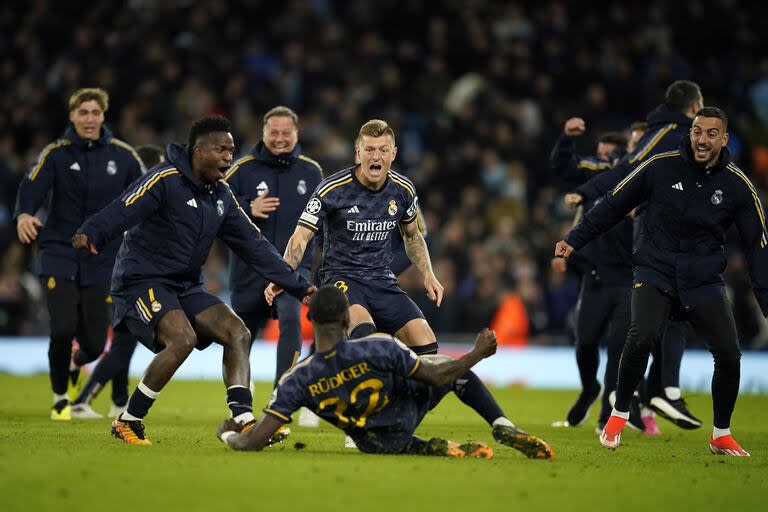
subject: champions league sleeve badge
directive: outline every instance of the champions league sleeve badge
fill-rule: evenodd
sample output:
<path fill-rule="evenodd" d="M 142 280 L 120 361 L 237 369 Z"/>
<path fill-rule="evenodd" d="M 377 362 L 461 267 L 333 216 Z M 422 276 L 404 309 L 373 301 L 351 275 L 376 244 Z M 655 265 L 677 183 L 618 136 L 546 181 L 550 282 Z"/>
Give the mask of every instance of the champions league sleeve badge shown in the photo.
<path fill-rule="evenodd" d="M 306 212 L 311 214 L 315 214 L 320 211 L 321 207 L 321 202 L 318 198 L 314 197 L 308 202 L 308 203 L 306 207 Z"/>

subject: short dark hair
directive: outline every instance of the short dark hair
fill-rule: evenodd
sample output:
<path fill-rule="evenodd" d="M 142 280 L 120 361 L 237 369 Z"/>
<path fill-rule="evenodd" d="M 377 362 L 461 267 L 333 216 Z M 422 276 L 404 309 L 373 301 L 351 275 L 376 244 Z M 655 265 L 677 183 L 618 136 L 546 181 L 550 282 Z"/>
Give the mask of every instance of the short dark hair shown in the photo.
<path fill-rule="evenodd" d="M 722 121 L 723 127 L 723 132 L 727 131 L 728 123 L 728 117 L 726 113 L 721 109 L 716 107 L 702 107 L 696 114 L 697 117 L 701 116 L 702 117 L 718 118 Z"/>
<path fill-rule="evenodd" d="M 598 142 L 601 143 L 614 144 L 622 148 L 626 148 L 628 141 L 627 137 L 623 134 L 618 132 L 607 132 L 599 137 Z"/>
<path fill-rule="evenodd" d="M 331 285 L 324 285 L 315 292 L 311 298 L 308 318 L 315 323 L 322 324 L 330 324 L 339 323 L 348 309 L 349 305 L 346 295 L 341 289 Z"/>
<path fill-rule="evenodd" d="M 157 165 L 161 162 L 165 151 L 159 146 L 151 144 L 146 144 L 148 145 L 137 146 L 136 151 L 145 167 L 148 169 Z"/>
<path fill-rule="evenodd" d="M 677 111 L 684 112 L 694 103 L 700 100 L 702 96 L 699 85 L 694 82 L 686 80 L 679 80 L 674 82 L 667 88 L 665 96 L 665 102 L 669 108 Z"/>
<path fill-rule="evenodd" d="M 210 133 L 219 132 L 223 132 L 227 133 L 231 131 L 231 122 L 226 118 L 222 116 L 207 116 L 194 122 L 189 133 L 188 145 L 188 149 L 190 156 L 199 138 Z"/>

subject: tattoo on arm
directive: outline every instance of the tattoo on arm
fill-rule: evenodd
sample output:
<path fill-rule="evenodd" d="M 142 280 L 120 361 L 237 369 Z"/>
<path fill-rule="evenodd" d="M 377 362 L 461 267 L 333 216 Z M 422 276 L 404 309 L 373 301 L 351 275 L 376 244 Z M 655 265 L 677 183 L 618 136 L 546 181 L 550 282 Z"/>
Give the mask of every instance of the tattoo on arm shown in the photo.
<path fill-rule="evenodd" d="M 284 258 L 294 270 L 300 265 L 307 247 L 308 243 L 313 237 L 314 233 L 308 229 L 300 226 L 297 226 L 296 230 L 289 240 L 285 251 Z"/>
<path fill-rule="evenodd" d="M 423 275 L 432 272 L 432 267 L 427 245 L 415 221 L 403 227 L 402 232 L 406 253 L 410 260 Z"/>

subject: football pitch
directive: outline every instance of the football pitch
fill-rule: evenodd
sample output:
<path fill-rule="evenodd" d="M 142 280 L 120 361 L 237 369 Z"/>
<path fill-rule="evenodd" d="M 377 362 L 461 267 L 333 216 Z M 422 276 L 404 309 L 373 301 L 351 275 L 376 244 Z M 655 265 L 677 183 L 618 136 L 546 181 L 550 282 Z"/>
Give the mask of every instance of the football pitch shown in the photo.
<path fill-rule="evenodd" d="M 507 447 L 495 445 L 493 460 L 461 460 L 407 456 L 374 456 L 343 448 L 343 433 L 324 423 L 317 430 L 292 426 L 294 434 L 283 444 L 259 453 L 233 452 L 215 438 L 215 427 L 227 414 L 222 383 L 209 381 L 173 381 L 165 388 L 145 424 L 152 447 L 131 447 L 109 436 L 109 419 L 53 423 L 48 417 L 49 396 L 47 376 L 18 377 L 0 373 L 0 511 L 173 510 L 195 511 L 236 510 L 382 511 L 581 510 L 763 510 L 768 492 L 768 396 L 740 395 L 733 421 L 735 437 L 753 456 L 744 459 L 710 455 L 707 445 L 712 419 L 710 395 L 690 395 L 688 403 L 706 424 L 698 431 L 684 431 L 659 418 L 662 436 L 653 438 L 626 430 L 621 448 L 614 453 L 600 447 L 594 429 L 596 405 L 584 427 L 556 430 L 549 423 L 563 418 L 576 392 L 504 388 L 492 390 L 510 418 L 519 426 L 546 439 L 557 453 L 556 461 L 529 460 Z M 461 441 L 476 439 L 491 443 L 490 429 L 471 411 L 450 394 L 424 421 L 417 434 Z M 271 386 L 263 384 L 256 387 L 254 403 L 257 409 L 267 401 Z M 109 388 L 94 403 L 95 410 L 108 410 Z"/>

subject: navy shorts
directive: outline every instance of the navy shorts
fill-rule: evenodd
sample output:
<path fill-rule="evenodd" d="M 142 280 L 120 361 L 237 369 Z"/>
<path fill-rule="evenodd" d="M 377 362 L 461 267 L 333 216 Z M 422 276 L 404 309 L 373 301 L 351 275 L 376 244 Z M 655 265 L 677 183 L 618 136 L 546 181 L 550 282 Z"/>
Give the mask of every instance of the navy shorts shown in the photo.
<path fill-rule="evenodd" d="M 391 454 L 400 453 L 411 453 L 414 444 L 420 444 L 419 439 L 414 437 L 414 433 L 428 412 L 438 405 L 445 396 L 454 389 L 452 384 L 435 387 L 422 382 L 408 379 L 406 383 L 406 391 L 398 397 L 395 397 L 389 407 L 397 408 L 398 423 L 390 426 L 370 429 L 360 428 L 346 430 L 348 434 L 355 441 L 359 450 L 365 453 Z"/>
<path fill-rule="evenodd" d="M 400 329 L 413 319 L 424 318 L 424 314 L 408 295 L 400 288 L 395 278 L 377 277 L 366 280 L 357 277 L 353 277 L 337 274 L 325 280 L 324 284 L 331 284 L 344 291 L 350 304 L 358 304 L 365 308 L 371 315 L 376 325 L 378 331 L 394 335 Z"/>
<path fill-rule="evenodd" d="M 201 312 L 222 302 L 219 298 L 205 291 L 200 284 L 172 284 L 155 281 L 147 281 L 125 287 L 112 293 L 114 312 L 113 324 L 116 332 L 130 332 L 145 346 L 156 354 L 166 347 L 154 337 L 160 319 L 171 310 L 182 309 L 194 329 L 194 317 Z M 215 340 L 198 338 L 196 349 L 203 350 Z"/>

